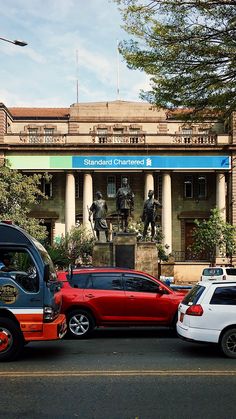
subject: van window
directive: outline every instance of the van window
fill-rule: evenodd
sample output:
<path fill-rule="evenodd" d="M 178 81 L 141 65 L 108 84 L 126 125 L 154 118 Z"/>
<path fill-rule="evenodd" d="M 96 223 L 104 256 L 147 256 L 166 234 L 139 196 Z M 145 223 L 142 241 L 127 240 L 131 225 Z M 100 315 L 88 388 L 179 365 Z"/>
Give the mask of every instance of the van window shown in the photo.
<path fill-rule="evenodd" d="M 236 276 L 236 269 L 234 268 L 227 268 L 226 270 L 226 274 L 230 276 Z"/>
<path fill-rule="evenodd" d="M 223 275 L 223 269 L 221 268 L 205 268 L 203 271 L 203 276 L 218 276 Z"/>

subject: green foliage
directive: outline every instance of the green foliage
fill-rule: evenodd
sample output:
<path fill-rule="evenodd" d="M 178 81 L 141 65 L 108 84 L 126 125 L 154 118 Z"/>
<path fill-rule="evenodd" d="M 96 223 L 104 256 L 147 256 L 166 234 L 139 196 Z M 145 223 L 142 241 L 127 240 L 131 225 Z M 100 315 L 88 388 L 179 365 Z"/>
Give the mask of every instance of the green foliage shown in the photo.
<path fill-rule="evenodd" d="M 40 224 L 41 220 L 28 217 L 32 207 L 32 206 L 38 203 L 40 198 L 46 198 L 40 189 L 42 175 L 38 175 L 34 174 L 29 176 L 18 171 L 10 169 L 7 165 L 0 167 L 0 219 L 5 220 L 11 220 L 16 224 L 20 226 L 30 233 L 33 236 L 39 240 L 44 240 L 47 235 L 45 227 Z"/>
<path fill-rule="evenodd" d="M 47 249 L 55 265 L 61 268 L 68 267 L 69 264 L 78 265 L 84 265 L 91 264 L 92 257 L 92 253 L 95 240 L 91 233 L 82 226 L 77 227 L 73 227 L 70 232 L 63 236 L 57 239 L 53 245 L 48 247 Z"/>
<path fill-rule="evenodd" d="M 141 97 L 158 106 L 166 108 L 179 107 L 185 107 L 205 112 L 215 110 L 223 112 L 235 109 L 236 103 L 235 38 L 236 34 L 236 0 L 227 1 L 201 0 L 114 0 L 118 5 L 123 17 L 124 28 L 132 38 L 120 44 L 120 51 L 127 62 L 129 68 L 142 70 L 151 76 L 151 90 L 147 92 L 142 92 Z"/>
<path fill-rule="evenodd" d="M 228 256 L 229 257 L 236 253 L 236 248 L 236 228 L 222 219 L 219 209 L 216 208 L 211 210 L 211 214 L 208 220 L 195 220 L 196 227 L 193 232 L 194 243 L 191 249 L 196 255 L 202 252 L 207 252 L 211 255 L 211 260 L 214 264 L 215 260 L 216 254 L 217 253 L 222 257 Z"/>

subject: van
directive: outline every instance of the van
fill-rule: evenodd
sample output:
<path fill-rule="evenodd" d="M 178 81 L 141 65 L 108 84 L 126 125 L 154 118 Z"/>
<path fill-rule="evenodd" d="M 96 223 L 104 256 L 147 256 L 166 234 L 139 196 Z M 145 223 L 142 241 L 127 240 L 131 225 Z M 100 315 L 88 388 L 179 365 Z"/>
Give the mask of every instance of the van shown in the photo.
<path fill-rule="evenodd" d="M 207 281 L 217 281 L 226 280 L 230 281 L 231 280 L 236 281 L 236 268 L 227 266 L 224 267 L 220 266 L 214 266 L 216 267 L 211 267 L 205 268 L 203 269 L 200 281 L 204 282 Z"/>

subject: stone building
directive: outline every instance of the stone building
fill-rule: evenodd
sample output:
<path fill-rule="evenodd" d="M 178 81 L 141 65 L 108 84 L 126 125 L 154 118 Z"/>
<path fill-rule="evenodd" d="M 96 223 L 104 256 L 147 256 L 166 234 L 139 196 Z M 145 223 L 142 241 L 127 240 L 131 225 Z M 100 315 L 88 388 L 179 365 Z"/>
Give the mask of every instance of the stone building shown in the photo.
<path fill-rule="evenodd" d="M 236 202 L 234 198 L 236 190 L 236 172 L 234 167 L 236 134 L 236 124 L 234 114 L 224 123 L 216 119 L 207 120 L 203 122 L 184 122 L 175 114 L 157 108 L 147 103 L 119 101 L 111 102 L 85 103 L 72 104 L 69 108 L 8 108 L 4 104 L 0 104 L 0 158 L 8 159 L 13 169 L 18 169 L 27 173 L 38 172 L 49 172 L 52 176 L 51 182 L 43 182 L 42 187 L 49 199 L 32 209 L 32 216 L 44 219 L 49 232 L 50 240 L 68 231 L 78 221 L 89 227 L 88 211 L 97 190 L 101 191 L 108 204 L 108 220 L 112 226 L 117 222 L 115 195 L 121 184 L 122 177 L 126 176 L 135 195 L 135 208 L 133 216 L 136 221 L 140 219 L 144 201 L 147 197 L 149 189 L 154 189 L 155 195 L 162 203 L 161 222 L 164 240 L 177 263 L 191 263 L 191 254 L 189 247 L 192 239 L 191 232 L 196 218 L 200 219 L 207 218 L 212 208 L 218 207 L 224 219 L 236 225 Z"/>

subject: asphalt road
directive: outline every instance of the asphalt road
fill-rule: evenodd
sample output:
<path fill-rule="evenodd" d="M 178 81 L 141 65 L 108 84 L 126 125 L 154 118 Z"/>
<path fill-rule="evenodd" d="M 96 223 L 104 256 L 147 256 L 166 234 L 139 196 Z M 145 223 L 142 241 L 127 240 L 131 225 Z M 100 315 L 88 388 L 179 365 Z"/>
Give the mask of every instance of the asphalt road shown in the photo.
<path fill-rule="evenodd" d="M 175 419 L 205 418 L 210 419 L 236 418 L 236 360 L 225 358 L 217 347 L 209 345 L 198 345 L 181 341 L 169 330 L 164 328 L 144 330 L 127 329 L 119 330 L 98 330 L 92 338 L 79 341 L 65 339 L 61 341 L 33 343 L 26 346 L 23 354 L 17 362 L 0 363 L 0 418 L 9 419 L 59 418 L 102 419 Z"/>

